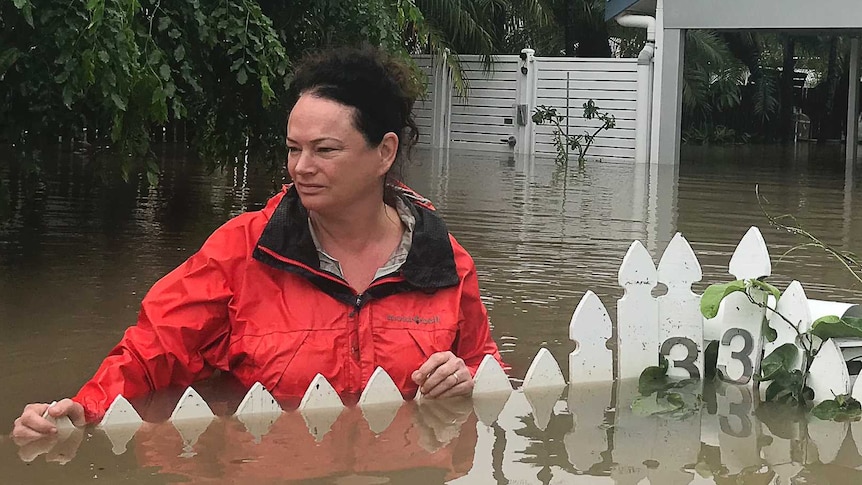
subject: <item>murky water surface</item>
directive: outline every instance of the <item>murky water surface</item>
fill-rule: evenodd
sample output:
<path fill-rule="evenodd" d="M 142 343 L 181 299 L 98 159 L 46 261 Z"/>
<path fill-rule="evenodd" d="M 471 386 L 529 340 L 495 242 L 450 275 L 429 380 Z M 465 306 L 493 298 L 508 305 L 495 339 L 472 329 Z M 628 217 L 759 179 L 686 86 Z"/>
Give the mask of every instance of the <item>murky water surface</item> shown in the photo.
<path fill-rule="evenodd" d="M 230 417 L 244 391 L 224 378 L 197 386 L 220 417 L 202 429 L 177 430 L 165 421 L 179 395 L 168 390 L 134 402 L 148 422 L 129 442 L 94 429 L 72 433 L 60 442 L 35 443 L 19 449 L 7 438 L 0 438 L 0 467 L 3 483 L 283 483 L 297 481 L 344 484 L 423 483 L 656 483 L 861 483 L 862 425 L 818 421 L 760 404 L 745 387 L 709 385 L 702 391 L 703 404 L 674 419 L 638 416 L 629 406 L 637 391 L 632 383 L 574 388 L 535 395 L 515 392 L 507 402 L 413 403 L 369 419 L 355 407 L 318 422 L 292 410 L 271 423 L 244 424 Z M 791 279 L 801 280 L 809 297 L 862 303 L 862 289 L 845 270 L 819 250 L 784 252 L 803 241 L 769 227 L 754 194 L 757 183 L 771 215 L 792 214 L 809 230 L 837 248 L 862 253 L 862 176 L 846 173 L 839 148 L 784 149 L 756 148 L 688 149 L 679 168 L 650 169 L 627 164 L 591 163 L 583 170 L 560 171 L 551 160 L 515 160 L 508 156 L 477 152 L 418 152 L 407 178 L 410 185 L 433 200 L 458 239 L 474 255 L 496 338 L 518 381 L 540 346 L 548 347 L 566 371 L 569 317 L 586 289 L 596 291 L 612 314 L 622 291 L 616 284 L 619 264 L 632 240 L 641 240 L 656 260 L 677 230 L 690 241 L 704 269 L 704 281 L 694 287 L 700 292 L 708 283 L 728 281 L 727 264 L 737 242 L 751 224 L 760 226 L 773 258 L 773 282 L 783 289 Z M 14 179 L 13 198 L 28 190 L 34 197 L 17 197 L 11 222 L 0 225 L 0 427 L 9 428 L 25 403 L 72 395 L 136 317 L 139 301 L 153 282 L 188 257 L 213 229 L 235 214 L 261 207 L 274 188 L 272 177 L 241 168 L 211 175 L 173 146 L 160 148 L 164 177 L 158 187 L 137 190 L 100 188 L 89 182 L 87 166 L 67 154 L 46 158 L 43 182 L 26 183 L 5 171 L 0 176 Z"/>

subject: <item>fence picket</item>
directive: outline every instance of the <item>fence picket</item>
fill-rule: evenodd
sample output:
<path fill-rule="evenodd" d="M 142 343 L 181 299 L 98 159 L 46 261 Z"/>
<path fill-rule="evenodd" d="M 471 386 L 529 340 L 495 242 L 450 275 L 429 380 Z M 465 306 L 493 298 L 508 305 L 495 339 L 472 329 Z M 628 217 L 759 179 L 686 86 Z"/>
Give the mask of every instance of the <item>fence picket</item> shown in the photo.
<path fill-rule="evenodd" d="M 612 322 L 606 308 L 596 294 L 588 290 L 581 299 L 572 315 L 569 327 L 569 338 L 576 343 L 576 348 L 569 354 L 569 383 L 577 383 L 608 382 L 613 380 L 613 355 L 607 344 L 612 335 Z"/>
<path fill-rule="evenodd" d="M 524 390 L 532 389 L 551 388 L 565 386 L 566 383 L 559 366 L 551 353 L 545 348 L 541 348 L 533 360 L 525 376 L 522 386 Z"/>
<path fill-rule="evenodd" d="M 658 281 L 666 285 L 667 293 L 658 298 L 658 334 L 659 350 L 669 361 L 668 375 L 673 377 L 698 378 L 704 375 L 703 336 L 703 319 L 700 309 L 700 296 L 691 291 L 692 284 L 701 280 L 702 272 L 700 265 L 689 243 L 680 233 L 676 233 L 663 253 L 658 266 Z"/>
<path fill-rule="evenodd" d="M 619 270 L 618 282 L 625 290 L 624 296 L 617 303 L 617 326 L 619 377 L 622 379 L 638 377 L 645 367 L 658 365 L 658 303 L 650 293 L 657 283 L 657 271 L 651 257 L 643 245 L 638 241 L 634 241 L 625 255 Z"/>
<path fill-rule="evenodd" d="M 717 370 L 721 372 L 722 379 L 740 384 L 753 385 L 754 377 L 759 371 L 763 345 L 762 338 L 762 322 L 765 314 L 766 292 L 752 288 L 748 294 L 733 293 L 724 298 L 717 318 L 710 320 L 707 324 L 719 326 L 721 335 L 717 361 Z M 729 265 L 729 272 L 738 279 L 757 279 L 771 275 L 771 264 L 765 242 L 758 228 L 753 225 L 743 237 L 733 253 Z"/>
<path fill-rule="evenodd" d="M 330 409 L 336 409 L 341 410 L 344 406 L 342 400 L 327 379 L 321 374 L 316 374 L 304 394 L 298 409 L 301 411 L 308 411 Z"/>
<path fill-rule="evenodd" d="M 207 403 L 204 400 L 190 385 L 184 392 L 174 409 L 169 419 L 172 422 L 191 420 L 206 419 L 210 420 L 214 418 L 214 415 Z"/>
<path fill-rule="evenodd" d="M 850 377 L 842 352 L 833 339 L 828 339 L 822 344 L 809 369 L 809 375 L 807 384 L 814 392 L 814 403 L 817 404 L 828 399 L 832 399 L 836 396 L 848 394 Z"/>
<path fill-rule="evenodd" d="M 474 377 L 473 396 L 488 394 L 504 393 L 508 394 L 512 392 L 512 387 L 508 377 L 500 366 L 496 359 L 490 355 L 486 355 L 480 364 Z"/>
<path fill-rule="evenodd" d="M 280 414 L 283 410 L 275 399 L 264 387 L 260 382 L 255 382 L 244 397 L 234 414 L 236 416 L 247 416 L 261 414 Z"/>
<path fill-rule="evenodd" d="M 374 371 L 360 397 L 358 404 L 361 408 L 364 417 L 372 432 L 379 434 L 386 430 L 394 419 L 400 407 L 404 402 L 401 392 L 391 377 L 383 368 L 378 366 Z"/>
<path fill-rule="evenodd" d="M 98 427 L 102 428 L 106 428 L 124 426 L 135 426 L 139 427 L 143 422 L 140 416 L 131 404 L 119 393 L 109 407 L 99 424 Z"/>
<path fill-rule="evenodd" d="M 787 287 L 775 306 L 775 311 L 767 311 L 769 325 L 776 331 L 777 337 L 773 342 L 764 341 L 763 348 L 763 355 L 767 356 L 778 347 L 787 343 L 796 344 L 797 332 L 784 318 L 798 326 L 800 332 L 805 332 L 810 328 L 811 318 L 806 295 L 802 286 L 798 281 L 794 280 Z M 793 364 L 792 369 L 801 369 L 802 360 L 800 353 L 797 360 Z"/>
<path fill-rule="evenodd" d="M 395 403 L 400 405 L 403 401 L 401 393 L 389 374 L 383 368 L 378 366 L 374 371 L 360 397 L 358 404 L 362 407 Z"/>

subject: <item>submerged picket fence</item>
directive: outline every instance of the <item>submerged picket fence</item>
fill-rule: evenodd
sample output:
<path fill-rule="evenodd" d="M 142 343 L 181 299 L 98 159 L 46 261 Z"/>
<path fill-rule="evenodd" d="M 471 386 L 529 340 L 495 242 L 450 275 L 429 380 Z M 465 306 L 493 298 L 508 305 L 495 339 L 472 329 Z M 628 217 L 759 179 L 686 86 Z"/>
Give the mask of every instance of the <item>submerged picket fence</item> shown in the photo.
<path fill-rule="evenodd" d="M 614 323 L 598 295 L 588 290 L 577 306 L 569 323 L 569 337 L 576 344 L 568 359 L 570 412 L 602 422 L 605 408 L 592 402 L 607 402 L 616 376 L 617 384 L 630 382 L 647 367 L 657 365 L 659 352 L 668 358 L 670 376 L 700 379 L 704 374 L 704 348 L 709 341 L 719 341 L 717 368 L 727 383 L 723 400 L 740 405 L 758 396 L 756 379 L 762 355 L 783 344 L 795 342 L 796 332 L 783 320 L 772 314 L 743 293 L 726 296 L 715 319 L 703 319 L 700 310 L 700 296 L 692 292 L 691 286 L 702 278 L 700 263 L 683 235 L 676 234 L 659 260 L 658 267 L 640 241 L 633 241 L 619 268 L 619 283 L 625 294 L 617 303 L 617 369 L 614 373 L 614 354 L 608 346 Z M 853 353 L 859 342 L 827 340 L 812 363 L 809 381 L 816 402 L 846 393 L 862 400 L 862 384 L 852 385 L 842 349 Z M 528 369 L 521 388 L 531 406 L 537 426 L 543 430 L 567 383 L 560 367 L 548 350 L 541 348 Z M 485 356 L 474 378 L 473 404 L 478 420 L 490 426 L 501 413 L 513 390 L 508 376 L 493 357 Z M 383 368 L 376 369 L 357 403 L 373 432 L 379 433 L 387 428 L 404 401 L 400 391 Z M 346 406 L 323 375 L 318 374 L 308 387 L 298 408 L 315 439 L 321 440 Z M 260 383 L 254 384 L 233 414 L 258 441 L 285 411 Z M 753 226 L 740 241 L 729 262 L 729 272 L 737 279 L 761 278 L 771 275 L 771 261 L 760 230 Z M 170 419 L 182 437 L 184 445 L 190 448 L 216 417 L 198 393 L 189 386 L 177 404 Z M 120 453 L 143 422 L 133 406 L 121 395 L 117 397 L 99 425 L 111 440 L 115 453 Z M 822 307 L 809 302 L 800 283 L 792 282 L 777 303 L 776 311 L 797 323 L 804 332 Z M 637 392 L 630 389 L 617 392 L 618 422 L 630 419 L 631 410 L 625 408 Z M 718 423 L 705 423 L 703 428 L 688 430 L 706 442 L 716 441 Z M 779 336 L 774 341 L 764 343 L 761 326 L 765 316 Z M 654 298 L 652 292 L 660 282 L 668 288 L 665 294 Z M 60 431 L 73 429 L 66 417 L 56 422 Z M 620 436 L 624 438 L 629 431 L 622 427 Z M 616 444 L 625 452 L 624 439 Z M 768 301 L 765 293 L 759 303 Z"/>

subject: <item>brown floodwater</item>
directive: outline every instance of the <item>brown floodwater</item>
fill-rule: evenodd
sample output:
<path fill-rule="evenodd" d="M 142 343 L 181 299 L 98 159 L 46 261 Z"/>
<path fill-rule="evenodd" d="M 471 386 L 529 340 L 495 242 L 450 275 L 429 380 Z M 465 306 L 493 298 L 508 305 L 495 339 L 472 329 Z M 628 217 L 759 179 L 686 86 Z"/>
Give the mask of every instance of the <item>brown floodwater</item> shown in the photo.
<path fill-rule="evenodd" d="M 5 483 L 330 483 L 341 484 L 424 483 L 495 484 L 569 483 L 664 484 L 707 483 L 859 483 L 862 478 L 862 424 L 823 422 L 789 410 L 761 404 L 746 388 L 721 384 L 690 390 L 684 412 L 662 417 L 637 415 L 630 406 L 637 393 L 634 383 L 561 389 L 536 395 L 517 391 L 505 402 L 408 403 L 372 419 L 353 407 L 336 416 L 310 418 L 292 409 L 268 427 L 255 428 L 230 417 L 244 391 L 225 377 L 196 385 L 219 417 L 201 429 L 177 430 L 166 420 L 178 397 L 177 390 L 164 391 L 133 402 L 147 422 L 128 442 L 90 427 L 59 440 L 20 447 L 0 435 L 0 482 Z M 730 279 L 726 267 L 735 246 L 750 225 L 760 226 L 773 259 L 772 282 L 783 289 L 793 278 L 803 282 L 808 297 L 862 303 L 862 289 L 853 277 L 821 250 L 786 251 L 805 241 L 770 227 L 754 193 L 757 184 L 770 215 L 793 214 L 801 225 L 835 248 L 862 254 L 862 174 L 846 172 L 840 146 L 785 148 L 770 147 L 686 148 L 681 166 L 653 168 L 606 161 L 564 171 L 547 159 L 518 159 L 494 153 L 416 151 L 406 182 L 435 203 L 455 236 L 474 256 L 494 332 L 517 388 L 538 348 L 548 347 L 567 374 L 567 355 L 574 347 L 567 334 L 573 310 L 586 290 L 596 291 L 612 315 L 623 290 L 616 283 L 620 263 L 632 240 L 641 240 L 656 260 L 677 230 L 689 240 L 703 267 L 704 279 L 694 290 Z M 178 147 L 157 147 L 163 174 L 158 187 L 113 188 L 94 183 L 90 166 L 70 154 L 42 155 L 42 178 L 37 181 L 0 167 L 0 177 L 11 182 L 12 218 L 0 224 L 0 421 L 7 432 L 26 402 L 49 401 L 74 394 L 135 318 L 140 300 L 154 281 L 187 258 L 215 228 L 234 215 L 261 207 L 281 181 L 246 166 L 212 174 Z"/>

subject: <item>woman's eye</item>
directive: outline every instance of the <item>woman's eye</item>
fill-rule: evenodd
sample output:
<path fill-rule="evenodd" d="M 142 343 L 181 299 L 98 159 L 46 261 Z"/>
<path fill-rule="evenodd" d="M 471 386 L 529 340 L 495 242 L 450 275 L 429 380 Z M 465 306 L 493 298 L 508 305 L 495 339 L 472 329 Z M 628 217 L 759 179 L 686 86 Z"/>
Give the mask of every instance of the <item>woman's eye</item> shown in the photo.
<path fill-rule="evenodd" d="M 297 147 L 292 146 L 288 146 L 287 149 L 289 154 L 293 153 L 297 153 L 301 150 Z"/>
<path fill-rule="evenodd" d="M 322 153 L 328 153 L 333 152 L 337 149 L 330 147 L 320 147 L 319 146 L 318 151 Z"/>

